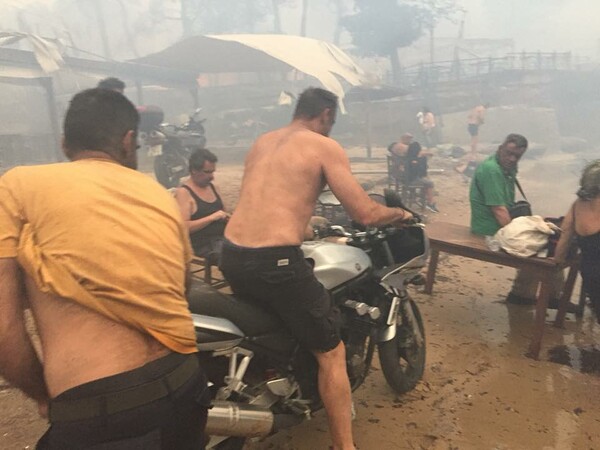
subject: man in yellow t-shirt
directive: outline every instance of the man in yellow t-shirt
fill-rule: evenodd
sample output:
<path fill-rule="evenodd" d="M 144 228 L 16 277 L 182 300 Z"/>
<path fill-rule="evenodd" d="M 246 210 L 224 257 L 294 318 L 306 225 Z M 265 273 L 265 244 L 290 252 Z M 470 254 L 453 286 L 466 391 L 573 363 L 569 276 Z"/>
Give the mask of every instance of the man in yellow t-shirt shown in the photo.
<path fill-rule="evenodd" d="M 72 99 L 64 121 L 64 151 L 71 162 L 14 168 L 0 178 L 0 375 L 37 402 L 42 415 L 48 415 L 51 426 L 37 445 L 42 449 L 83 448 L 106 445 L 112 448 L 203 448 L 203 425 L 207 415 L 206 379 L 197 362 L 194 329 L 185 297 L 186 274 L 191 252 L 187 234 L 174 199 L 158 183 L 136 170 L 138 112 L 124 96 L 111 90 L 91 89 L 78 94 Z M 24 326 L 23 309 L 30 307 L 42 343 L 39 357 Z"/>

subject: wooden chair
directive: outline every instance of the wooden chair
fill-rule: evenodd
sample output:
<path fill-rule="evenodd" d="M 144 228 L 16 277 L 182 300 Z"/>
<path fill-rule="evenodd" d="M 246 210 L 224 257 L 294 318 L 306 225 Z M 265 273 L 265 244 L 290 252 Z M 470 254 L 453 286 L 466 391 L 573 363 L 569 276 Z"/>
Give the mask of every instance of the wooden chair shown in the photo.
<path fill-rule="evenodd" d="M 218 268 L 218 263 L 216 255 L 211 255 L 207 257 L 194 256 L 191 262 L 192 267 L 191 270 L 192 276 L 199 277 L 207 284 L 217 289 L 229 286 L 226 280 L 219 271 L 219 276 L 216 276 L 213 270 Z"/>
<path fill-rule="evenodd" d="M 333 194 L 331 191 L 327 190 L 322 192 L 317 201 L 313 215 L 323 217 L 328 220 L 332 224 L 340 225 L 344 226 L 350 224 L 350 219 L 340 202 Z"/>
<path fill-rule="evenodd" d="M 580 318 L 583 317 L 586 301 L 589 297 L 583 285 L 583 282 L 581 282 L 579 295 L 578 308 L 576 312 L 575 311 L 576 316 Z"/>
<path fill-rule="evenodd" d="M 425 208 L 426 202 L 426 191 L 423 185 L 418 183 L 412 184 L 407 182 L 404 171 L 404 162 L 402 157 L 389 154 L 387 157 L 388 187 L 400 193 L 402 199 L 409 208 L 415 205 L 419 206 L 422 212 Z"/>

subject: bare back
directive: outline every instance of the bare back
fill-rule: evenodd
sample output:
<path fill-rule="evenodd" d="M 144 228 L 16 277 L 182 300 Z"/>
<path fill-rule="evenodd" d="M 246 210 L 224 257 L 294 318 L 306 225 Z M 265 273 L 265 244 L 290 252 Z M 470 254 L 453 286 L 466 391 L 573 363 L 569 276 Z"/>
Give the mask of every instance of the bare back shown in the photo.
<path fill-rule="evenodd" d="M 305 229 L 310 219 L 316 200 L 324 185 L 324 181 L 319 154 L 325 152 L 330 140 L 306 129 L 289 126 L 261 136 L 252 147 L 246 159 L 244 177 L 239 201 L 226 229 L 225 236 L 236 244 L 251 247 L 290 245 L 299 245 L 303 239 Z"/>
<path fill-rule="evenodd" d="M 574 204 L 575 212 L 575 230 L 578 235 L 583 236 L 589 236 L 600 232 L 600 198 L 595 198 L 588 201 L 577 200 Z"/>
<path fill-rule="evenodd" d="M 468 124 L 477 125 L 482 125 L 484 122 L 485 111 L 485 107 L 483 105 L 479 105 L 470 110 L 470 111 L 468 115 Z"/>
<path fill-rule="evenodd" d="M 302 242 L 305 230 L 310 219 L 318 196 L 325 184 L 329 186 L 352 218 L 366 224 L 389 223 L 404 217 L 402 210 L 384 207 L 371 200 L 351 174 L 349 161 L 343 149 L 333 140 L 293 123 L 288 126 L 261 136 L 251 149 L 247 157 L 239 202 L 225 231 L 225 237 L 237 245 L 255 247 L 298 245 Z"/>
<path fill-rule="evenodd" d="M 45 380 L 51 398 L 73 387 L 98 379 L 134 369 L 148 362 L 167 354 L 171 351 L 150 336 L 132 328 L 108 319 L 93 311 L 70 300 L 43 293 L 36 287 L 34 282 L 28 279 L 26 283 L 28 300 L 37 325 L 43 354 Z"/>

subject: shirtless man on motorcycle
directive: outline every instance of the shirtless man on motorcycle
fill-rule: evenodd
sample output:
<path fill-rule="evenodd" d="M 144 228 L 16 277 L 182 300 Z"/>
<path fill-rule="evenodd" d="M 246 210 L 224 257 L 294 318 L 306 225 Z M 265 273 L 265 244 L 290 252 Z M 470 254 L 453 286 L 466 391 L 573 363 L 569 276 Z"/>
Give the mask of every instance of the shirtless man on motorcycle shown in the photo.
<path fill-rule="evenodd" d="M 311 268 L 304 259 L 300 246 L 318 196 L 327 183 L 352 218 L 365 225 L 399 224 L 412 218 L 410 212 L 397 208 L 389 208 L 372 201 L 352 175 L 348 158 L 340 145 L 328 137 L 336 118 L 337 98 L 333 93 L 319 88 L 309 88 L 302 93 L 298 101 L 292 122 L 287 126 L 260 136 L 247 155 L 239 202 L 226 228 L 221 267 L 235 294 L 273 309 L 283 320 L 301 344 L 313 352 L 319 364 L 319 392 L 327 413 L 334 450 L 354 449 L 351 422 L 351 392 L 346 370 L 345 349 L 339 335 L 339 311 L 333 305 L 325 289 L 316 279 Z"/>

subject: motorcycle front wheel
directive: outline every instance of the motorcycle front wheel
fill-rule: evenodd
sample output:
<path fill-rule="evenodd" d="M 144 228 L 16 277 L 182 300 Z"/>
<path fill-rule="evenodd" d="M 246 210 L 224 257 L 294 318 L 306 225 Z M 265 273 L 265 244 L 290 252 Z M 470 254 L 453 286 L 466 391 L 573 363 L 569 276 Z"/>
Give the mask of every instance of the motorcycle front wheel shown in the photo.
<path fill-rule="evenodd" d="M 412 299 L 408 298 L 401 301 L 398 316 L 398 320 L 395 338 L 378 344 L 379 357 L 383 373 L 388 384 L 399 394 L 405 393 L 413 389 L 422 377 L 425 365 L 425 355 L 426 351 L 424 325 L 417 305 Z"/>

